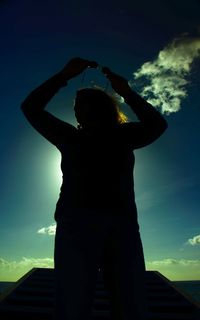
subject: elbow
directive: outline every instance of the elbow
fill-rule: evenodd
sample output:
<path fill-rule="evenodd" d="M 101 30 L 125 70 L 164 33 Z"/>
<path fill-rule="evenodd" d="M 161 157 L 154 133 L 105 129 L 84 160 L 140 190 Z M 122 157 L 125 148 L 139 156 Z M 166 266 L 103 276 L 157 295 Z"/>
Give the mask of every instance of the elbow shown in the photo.
<path fill-rule="evenodd" d="M 33 112 L 34 110 L 29 102 L 26 99 L 21 103 L 20 108 L 23 114 L 28 120 L 32 118 L 33 116 Z"/>
<path fill-rule="evenodd" d="M 21 104 L 20 107 L 25 116 L 31 113 L 32 113 L 33 108 L 32 103 L 29 99 L 26 98 Z"/>

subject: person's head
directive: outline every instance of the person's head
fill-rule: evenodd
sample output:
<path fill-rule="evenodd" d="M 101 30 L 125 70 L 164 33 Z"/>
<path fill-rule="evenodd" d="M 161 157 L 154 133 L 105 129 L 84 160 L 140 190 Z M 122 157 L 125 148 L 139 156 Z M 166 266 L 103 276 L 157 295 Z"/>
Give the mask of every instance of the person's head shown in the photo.
<path fill-rule="evenodd" d="M 79 128 L 98 128 L 104 126 L 110 126 L 126 122 L 127 118 L 119 109 L 116 99 L 112 96 L 108 94 L 100 88 L 85 88 L 77 91 L 77 96 L 76 94 L 74 109 Z"/>

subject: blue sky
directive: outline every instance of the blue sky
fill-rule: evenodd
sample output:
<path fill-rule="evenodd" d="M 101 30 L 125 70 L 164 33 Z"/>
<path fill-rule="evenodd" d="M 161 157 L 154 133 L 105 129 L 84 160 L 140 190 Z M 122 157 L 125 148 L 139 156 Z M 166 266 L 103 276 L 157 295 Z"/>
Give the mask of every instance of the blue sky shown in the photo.
<path fill-rule="evenodd" d="M 54 223 L 54 211 L 61 182 L 61 175 L 59 167 L 60 155 L 56 148 L 37 133 L 27 122 L 20 109 L 20 104 L 29 92 L 56 72 L 60 70 L 69 59 L 76 56 L 95 60 L 126 77 L 136 91 L 142 94 L 142 89 L 147 88 L 147 99 L 153 99 L 158 108 L 163 111 L 169 125 L 168 129 L 162 137 L 150 146 L 136 151 L 135 182 L 135 191 L 147 269 L 160 271 L 171 280 L 200 279 L 200 219 L 199 215 L 200 177 L 199 168 L 200 158 L 199 145 L 200 133 L 199 128 L 200 106 L 199 82 L 200 30 L 199 17 L 200 3 L 196 1 L 140 1 L 137 5 L 130 1 L 102 1 L 98 3 L 91 1 L 70 1 L 7 1 L 0 2 L 1 70 L 0 86 L 1 116 L 1 152 L 0 251 L 0 280 L 16 280 L 34 266 L 53 267 Z M 73 109 L 73 100 L 76 90 L 83 85 L 80 76 L 71 81 L 67 88 L 61 90 L 48 105 L 48 110 L 64 120 L 76 125 Z M 84 85 L 90 85 L 91 81 L 105 85 L 105 80 L 95 69 L 86 74 Z M 131 120 L 136 119 L 127 106 L 122 104 L 121 107 Z M 162 94 L 166 93 L 165 101 Z"/>

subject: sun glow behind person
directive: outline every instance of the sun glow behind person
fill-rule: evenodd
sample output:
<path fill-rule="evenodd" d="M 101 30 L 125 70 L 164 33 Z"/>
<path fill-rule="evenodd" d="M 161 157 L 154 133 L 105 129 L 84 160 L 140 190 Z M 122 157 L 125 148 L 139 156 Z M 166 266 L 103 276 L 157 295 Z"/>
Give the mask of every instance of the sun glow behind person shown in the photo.
<path fill-rule="evenodd" d="M 51 183 L 52 187 L 52 192 L 54 193 L 58 191 L 56 190 L 60 190 L 60 187 L 62 183 L 62 173 L 60 165 L 61 161 L 61 154 L 56 150 L 52 150 L 51 153 L 51 155 L 46 162 L 47 162 L 47 174 L 49 178 L 49 183 Z"/>

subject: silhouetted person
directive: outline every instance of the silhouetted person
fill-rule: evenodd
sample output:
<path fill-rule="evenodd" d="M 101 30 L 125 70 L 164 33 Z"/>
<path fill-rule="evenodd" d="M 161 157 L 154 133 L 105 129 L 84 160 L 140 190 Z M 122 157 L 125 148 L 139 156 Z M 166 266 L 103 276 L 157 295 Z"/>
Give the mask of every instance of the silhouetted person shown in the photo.
<path fill-rule="evenodd" d="M 63 174 L 63 181 L 55 212 L 55 218 L 57 225 L 54 257 L 56 282 L 55 319 L 78 320 L 88 320 L 91 313 L 98 269 L 102 268 L 106 287 L 111 297 L 111 315 L 113 320 L 138 320 L 145 319 L 145 301 L 144 278 L 145 266 L 142 246 L 137 218 L 137 211 L 135 202 L 133 177 L 134 159 L 133 150 L 148 145 L 157 139 L 167 129 L 167 123 L 160 113 L 130 88 L 126 79 L 112 72 L 109 68 L 105 67 L 101 70 L 109 80 L 113 89 L 120 95 L 131 108 L 138 118 L 139 122 L 125 122 L 113 98 L 101 89 L 88 88 L 77 91 L 74 107 L 75 113 L 78 123 L 78 128 L 58 119 L 44 109 L 55 94 L 63 87 L 67 86 L 67 81 L 79 74 L 89 67 L 95 68 L 99 65 L 95 62 L 78 58 L 74 58 L 67 63 L 64 68 L 33 91 L 29 95 L 22 104 L 22 109 L 25 115 L 34 128 L 60 150 L 62 156 L 61 167 Z"/>

